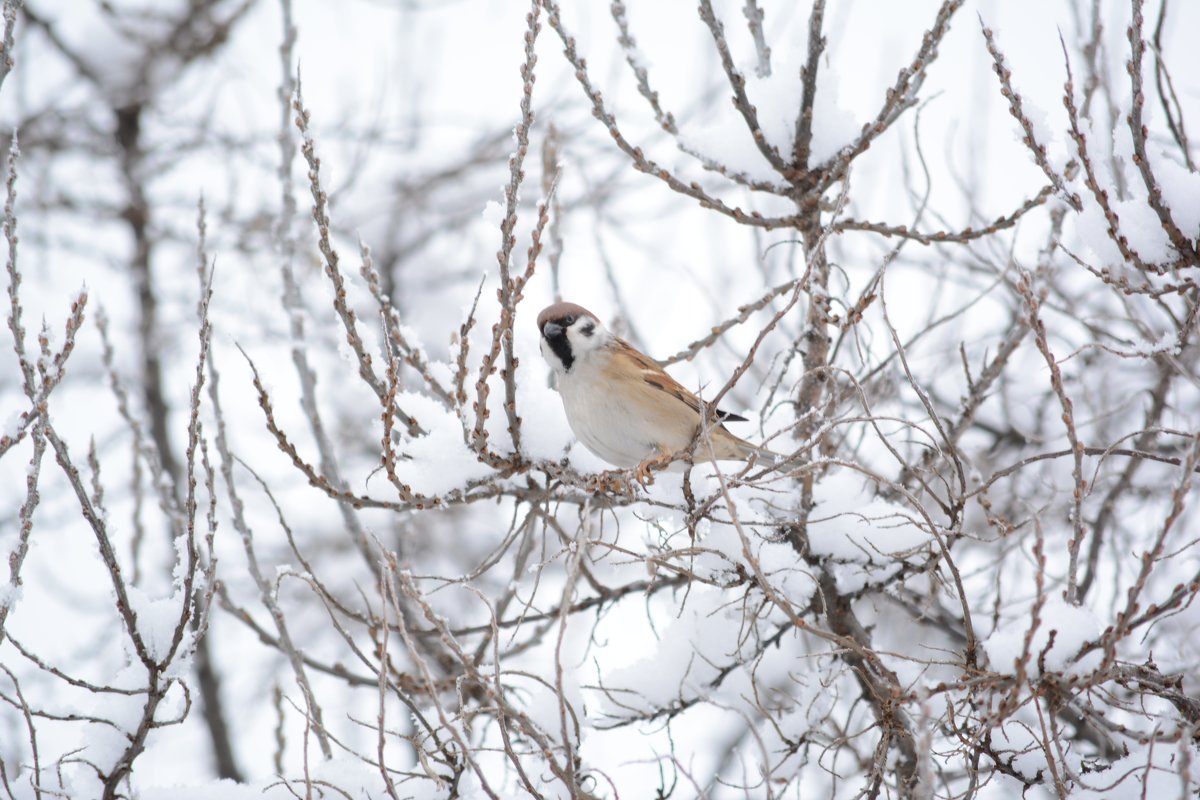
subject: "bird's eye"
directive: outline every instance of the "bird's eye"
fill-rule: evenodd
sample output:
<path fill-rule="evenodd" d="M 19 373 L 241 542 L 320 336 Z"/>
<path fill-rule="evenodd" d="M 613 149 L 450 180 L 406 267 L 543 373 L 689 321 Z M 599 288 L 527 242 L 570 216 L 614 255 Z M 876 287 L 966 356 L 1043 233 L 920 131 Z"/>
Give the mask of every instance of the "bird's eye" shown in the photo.
<path fill-rule="evenodd" d="M 567 315 L 561 319 L 561 324 L 567 327 L 573 324 L 576 320 L 576 316 L 572 315 Z"/>

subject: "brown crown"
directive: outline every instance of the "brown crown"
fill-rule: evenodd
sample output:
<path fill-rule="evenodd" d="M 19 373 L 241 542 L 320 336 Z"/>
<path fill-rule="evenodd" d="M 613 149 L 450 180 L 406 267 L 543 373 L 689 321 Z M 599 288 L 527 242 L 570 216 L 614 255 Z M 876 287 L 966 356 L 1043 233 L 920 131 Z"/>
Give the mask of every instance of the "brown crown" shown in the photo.
<path fill-rule="evenodd" d="M 599 321 L 596 315 L 579 305 L 568 302 L 559 302 L 547 307 L 540 312 L 537 319 L 538 330 L 542 330 L 546 322 L 557 321 L 569 316 L 586 317 Z"/>

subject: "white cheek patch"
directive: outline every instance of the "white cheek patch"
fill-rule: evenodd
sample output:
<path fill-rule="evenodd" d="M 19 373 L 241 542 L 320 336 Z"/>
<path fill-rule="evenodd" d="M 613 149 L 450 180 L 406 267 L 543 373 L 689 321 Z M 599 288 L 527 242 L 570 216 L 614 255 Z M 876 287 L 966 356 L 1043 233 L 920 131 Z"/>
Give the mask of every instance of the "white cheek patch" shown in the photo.
<path fill-rule="evenodd" d="M 593 321 L 568 328 L 567 336 L 576 357 L 583 356 L 599 349 L 604 345 L 606 338 L 603 334 L 603 329 L 598 327 Z M 593 332 L 589 335 L 583 332 L 589 325 Z"/>

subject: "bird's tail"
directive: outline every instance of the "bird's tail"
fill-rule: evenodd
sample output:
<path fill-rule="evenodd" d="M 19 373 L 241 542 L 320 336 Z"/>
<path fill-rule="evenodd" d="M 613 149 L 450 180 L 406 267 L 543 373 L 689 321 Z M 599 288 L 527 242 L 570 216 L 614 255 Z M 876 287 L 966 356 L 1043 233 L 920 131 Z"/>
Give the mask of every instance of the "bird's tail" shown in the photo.
<path fill-rule="evenodd" d="M 758 446 L 741 439 L 740 443 L 741 457 L 747 461 L 754 460 L 757 465 L 767 467 L 773 467 L 783 462 L 786 458 L 782 455 L 764 447 Z"/>

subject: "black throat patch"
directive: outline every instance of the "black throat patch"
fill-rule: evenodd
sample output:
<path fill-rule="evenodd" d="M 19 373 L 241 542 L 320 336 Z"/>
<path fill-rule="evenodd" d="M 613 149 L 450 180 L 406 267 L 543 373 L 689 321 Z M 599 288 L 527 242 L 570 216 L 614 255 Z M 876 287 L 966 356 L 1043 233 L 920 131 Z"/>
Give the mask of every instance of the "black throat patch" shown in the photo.
<path fill-rule="evenodd" d="M 574 361 L 571 345 L 567 338 L 565 329 L 557 335 L 544 337 L 552 350 L 562 363 L 565 371 L 569 371 Z"/>

